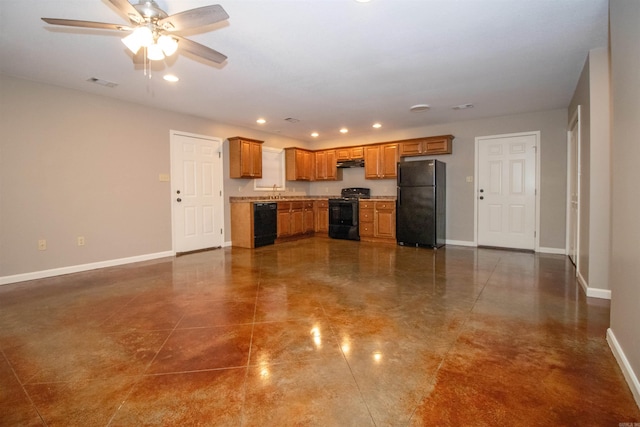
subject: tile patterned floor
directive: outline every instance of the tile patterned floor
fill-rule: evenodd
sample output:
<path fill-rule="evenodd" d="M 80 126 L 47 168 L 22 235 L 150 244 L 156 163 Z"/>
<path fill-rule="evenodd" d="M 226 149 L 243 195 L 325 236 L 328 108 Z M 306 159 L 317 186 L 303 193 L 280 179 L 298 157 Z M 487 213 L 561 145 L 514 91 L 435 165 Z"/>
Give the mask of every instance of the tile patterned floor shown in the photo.
<path fill-rule="evenodd" d="M 607 301 L 586 299 L 572 276 L 573 269 L 565 257 L 449 246 L 438 251 L 316 238 L 254 250 L 230 248 L 0 287 L 0 425 L 97 426 L 183 425 L 256 426 L 616 426 L 640 421 L 640 412 L 605 341 L 610 309 Z"/>

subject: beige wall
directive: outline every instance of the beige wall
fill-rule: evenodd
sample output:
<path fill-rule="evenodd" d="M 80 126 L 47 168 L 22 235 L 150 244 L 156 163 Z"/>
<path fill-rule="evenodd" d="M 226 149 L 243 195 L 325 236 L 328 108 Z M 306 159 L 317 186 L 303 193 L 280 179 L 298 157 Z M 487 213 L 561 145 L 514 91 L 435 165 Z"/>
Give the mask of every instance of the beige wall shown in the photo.
<path fill-rule="evenodd" d="M 27 273 L 171 251 L 171 208 L 170 183 L 159 181 L 158 175 L 169 173 L 169 134 L 174 130 L 223 138 L 238 135 L 264 140 L 266 145 L 274 147 L 305 146 L 304 142 L 158 109 L 153 109 L 104 97 L 0 75 L 0 278 Z M 542 163 L 541 210 L 541 247 L 564 248 L 566 170 L 566 109 L 434 126 L 380 134 L 377 140 L 350 139 L 347 145 L 450 133 L 455 135 L 454 154 L 443 159 L 448 163 L 448 239 L 473 242 L 473 183 L 466 183 L 465 176 L 473 176 L 475 136 L 540 130 Z M 370 186 L 377 195 L 395 195 L 395 182 L 391 180 L 376 181 L 364 180 L 362 168 L 344 170 L 344 180 L 332 183 L 294 183 L 295 194 L 336 194 L 344 186 Z M 254 194 L 252 180 L 232 180 L 228 178 L 228 149 L 225 141 L 224 182 L 225 197 Z M 225 242 L 230 240 L 229 207 L 226 202 Z M 37 251 L 38 239 L 47 239 L 47 251 Z M 87 246 L 77 247 L 76 236 L 85 236 Z M 325 146 L 340 146 L 336 140 Z"/>
<path fill-rule="evenodd" d="M 638 186 L 640 179 L 640 168 L 638 164 L 640 157 L 640 46 L 640 2 L 633 0 L 611 0 L 610 7 L 611 63 L 613 120 L 612 125 L 612 200 L 611 222 L 612 226 L 610 283 L 612 291 L 611 312 L 611 329 L 636 378 L 631 378 L 627 371 L 627 378 L 635 393 L 636 402 L 640 405 L 640 390 L 638 386 L 638 375 L 640 375 L 640 334 L 638 328 L 640 324 L 640 226 L 638 215 L 640 209 L 640 200 Z"/>
<path fill-rule="evenodd" d="M 463 121 L 431 126 L 394 131 L 376 133 L 374 137 L 351 138 L 346 143 L 343 138 L 322 143 L 322 147 L 370 143 L 446 134 L 454 134 L 453 154 L 436 157 L 447 163 L 447 239 L 463 242 L 471 242 L 475 241 L 474 230 L 474 184 L 466 182 L 466 176 L 474 176 L 475 146 L 475 137 L 483 136 L 534 131 L 541 131 L 540 152 L 541 160 L 540 217 L 540 247 L 565 250 L 566 173 L 567 109 L 547 111 L 469 121 Z M 364 172 L 359 169 L 348 169 L 344 171 L 345 183 L 347 177 L 356 177 L 360 180 L 349 179 L 349 183 L 354 182 L 373 189 L 371 193 L 381 195 L 395 195 L 395 182 L 391 180 L 363 180 Z M 344 182 L 336 183 L 311 183 L 311 192 L 315 194 L 335 193 Z"/>
<path fill-rule="evenodd" d="M 274 146 L 297 145 L 297 141 L 158 109 L 154 109 L 103 97 L 0 75 L 0 277 L 164 252 L 172 250 L 171 227 L 170 182 L 159 182 L 158 175 L 170 173 L 169 135 L 171 129 L 223 138 L 238 135 L 267 140 Z M 47 239 L 47 251 L 37 251 L 38 239 Z M 230 236 L 228 204 L 225 204 L 226 218 L 225 236 Z M 77 247 L 76 236 L 85 236 L 87 246 Z M 235 189 L 225 179 L 225 191 Z M 247 185 L 251 180 L 235 180 Z M 224 166 L 227 177 L 228 160 Z"/>

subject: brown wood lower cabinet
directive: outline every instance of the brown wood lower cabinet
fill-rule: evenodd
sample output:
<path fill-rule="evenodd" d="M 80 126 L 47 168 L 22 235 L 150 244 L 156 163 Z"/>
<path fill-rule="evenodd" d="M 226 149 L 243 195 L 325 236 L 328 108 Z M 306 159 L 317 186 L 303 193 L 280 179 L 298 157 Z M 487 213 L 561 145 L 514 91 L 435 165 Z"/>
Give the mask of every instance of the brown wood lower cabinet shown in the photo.
<path fill-rule="evenodd" d="M 328 235 L 329 221 L 328 200 L 319 200 L 315 202 L 315 214 L 316 221 L 315 228 L 315 232 Z"/>
<path fill-rule="evenodd" d="M 315 223 L 313 205 L 313 201 L 295 201 L 291 202 L 278 202 L 277 239 L 297 238 L 314 232 Z"/>
<path fill-rule="evenodd" d="M 396 215 L 395 206 L 395 201 L 391 200 L 386 200 L 382 201 L 360 201 L 359 210 L 359 221 L 360 219 L 359 230 L 361 241 L 377 241 L 394 243 L 396 239 L 396 228 L 395 219 Z"/>
<path fill-rule="evenodd" d="M 315 233 L 315 220 L 314 201 L 304 201 L 303 204 L 303 233 Z"/>

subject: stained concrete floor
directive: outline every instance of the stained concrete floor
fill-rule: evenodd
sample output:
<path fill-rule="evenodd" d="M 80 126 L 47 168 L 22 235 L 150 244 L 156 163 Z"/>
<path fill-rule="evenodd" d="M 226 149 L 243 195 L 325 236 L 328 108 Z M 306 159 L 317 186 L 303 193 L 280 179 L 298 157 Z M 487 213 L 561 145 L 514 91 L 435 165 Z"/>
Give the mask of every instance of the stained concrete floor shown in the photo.
<path fill-rule="evenodd" d="M 450 246 L 436 250 L 314 238 L 252 250 L 229 248 L 22 283 L 0 286 L 0 425 L 99 426 L 182 425 L 261 426 L 613 426 L 640 421 L 640 412 L 604 338 L 609 321 L 609 301 L 585 298 L 575 280 L 567 257 Z"/>

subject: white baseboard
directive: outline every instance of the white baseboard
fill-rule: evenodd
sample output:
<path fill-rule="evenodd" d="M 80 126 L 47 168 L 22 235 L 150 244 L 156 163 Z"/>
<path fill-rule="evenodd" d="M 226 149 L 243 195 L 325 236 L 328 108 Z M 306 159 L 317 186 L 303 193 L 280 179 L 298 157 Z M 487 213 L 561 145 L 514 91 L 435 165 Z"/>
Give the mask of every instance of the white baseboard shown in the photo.
<path fill-rule="evenodd" d="M 617 340 L 613 331 L 609 328 L 607 331 L 607 341 L 617 362 L 621 369 L 634 397 L 636 403 L 640 408 L 640 382 L 639 380 Z"/>
<path fill-rule="evenodd" d="M 131 263 L 151 260 L 161 258 L 175 256 L 175 252 L 171 251 L 162 252 L 142 255 L 98 262 L 72 266 L 58 268 L 9 276 L 0 277 L 0 285 L 8 284 L 68 274 L 97 269 L 102 268 L 122 265 Z"/>
<path fill-rule="evenodd" d="M 447 245 L 462 246 L 472 247 L 476 247 L 477 245 L 475 242 L 471 241 L 466 241 L 452 240 L 446 239 L 445 241 Z"/>
<path fill-rule="evenodd" d="M 594 288 L 588 287 L 586 293 L 587 297 L 591 297 L 595 298 L 606 299 L 611 300 L 611 290 L 605 289 Z"/>
<path fill-rule="evenodd" d="M 232 245 L 232 241 L 226 241 L 228 242 L 223 242 L 222 247 L 231 247 Z"/>
<path fill-rule="evenodd" d="M 586 281 L 579 271 L 577 274 L 577 279 L 587 297 L 606 299 L 611 300 L 611 290 L 598 288 L 589 287 Z"/>
<path fill-rule="evenodd" d="M 563 248 L 558 248 L 540 247 L 535 251 L 541 253 L 555 254 L 566 255 L 566 250 Z M 452 245 L 472 247 L 476 247 L 478 246 L 476 242 L 470 241 L 448 240 L 447 238 L 446 243 L 448 245 Z"/>
<path fill-rule="evenodd" d="M 566 250 L 563 248 L 555 248 L 543 247 L 539 247 L 537 251 L 536 252 L 542 253 L 553 254 L 566 255 Z"/>

